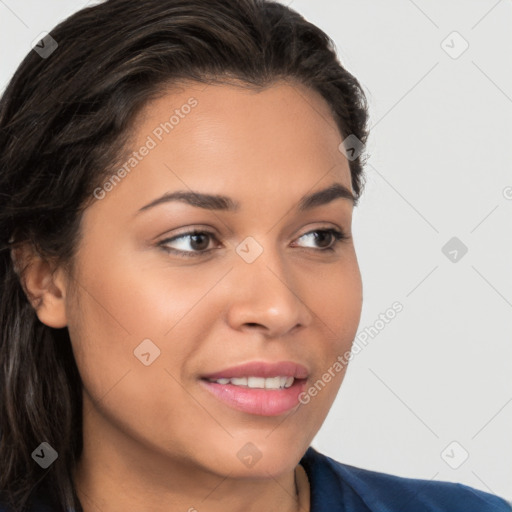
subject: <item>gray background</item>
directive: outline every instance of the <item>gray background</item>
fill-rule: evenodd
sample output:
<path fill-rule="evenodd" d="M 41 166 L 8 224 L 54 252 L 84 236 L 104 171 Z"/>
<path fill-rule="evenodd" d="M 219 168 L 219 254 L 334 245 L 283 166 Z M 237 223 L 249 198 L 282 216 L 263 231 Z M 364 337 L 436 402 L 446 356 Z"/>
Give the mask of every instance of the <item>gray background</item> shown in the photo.
<path fill-rule="evenodd" d="M 511 1 L 499 0 L 386 0 L 282 0 L 326 31 L 335 41 L 342 63 L 362 82 L 370 102 L 372 131 L 368 146 L 367 185 L 354 219 L 354 235 L 363 278 L 364 303 L 359 333 L 370 327 L 397 300 L 404 309 L 377 333 L 353 359 L 339 395 L 313 445 L 331 457 L 353 465 L 404 476 L 461 482 L 512 499 L 512 271 L 512 70 Z M 0 92 L 38 36 L 87 3 L 79 0 L 0 0 Z M 454 236 L 469 249 L 454 262 L 441 251 L 443 246 Z"/>

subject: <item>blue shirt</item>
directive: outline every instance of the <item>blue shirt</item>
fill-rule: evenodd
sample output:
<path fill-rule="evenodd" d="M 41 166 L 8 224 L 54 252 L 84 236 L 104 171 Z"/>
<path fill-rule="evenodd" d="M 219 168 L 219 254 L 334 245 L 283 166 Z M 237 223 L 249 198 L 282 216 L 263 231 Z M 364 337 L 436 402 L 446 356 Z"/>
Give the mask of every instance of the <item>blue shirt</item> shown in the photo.
<path fill-rule="evenodd" d="M 512 512 L 512 506 L 503 499 L 492 494 L 487 493 L 462 484 L 400 477 L 384 473 L 359 468 L 338 462 L 309 447 L 300 462 L 307 474 L 310 485 L 311 512 Z M 53 512 L 59 509 L 53 505 L 41 489 L 33 498 L 31 512 Z M 10 512 L 9 510 L 0 504 L 0 512 Z"/>
<path fill-rule="evenodd" d="M 301 461 L 310 481 L 311 512 L 512 512 L 512 506 L 500 497 L 478 490 L 462 484 L 401 477 L 359 468 L 338 462 L 319 453 L 310 447 Z"/>

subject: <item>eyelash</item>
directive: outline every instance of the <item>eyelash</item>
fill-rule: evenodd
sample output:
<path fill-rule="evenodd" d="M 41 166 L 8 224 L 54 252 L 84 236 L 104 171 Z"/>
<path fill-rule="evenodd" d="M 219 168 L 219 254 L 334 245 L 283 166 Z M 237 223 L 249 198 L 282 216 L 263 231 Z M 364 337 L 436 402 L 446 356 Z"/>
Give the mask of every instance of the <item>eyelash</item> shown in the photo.
<path fill-rule="evenodd" d="M 212 251 L 213 249 L 198 251 L 184 251 L 170 248 L 165 245 L 169 243 L 184 238 L 196 235 L 206 235 L 216 239 L 215 235 L 213 232 L 202 230 L 193 230 L 173 237 L 165 239 L 158 243 L 158 246 L 168 253 L 171 253 L 180 257 L 187 258 L 199 257 Z M 334 243 L 329 247 L 313 249 L 313 251 L 326 252 L 333 252 L 336 246 L 343 241 L 348 240 L 349 238 L 344 231 L 333 228 L 327 228 L 323 229 L 316 229 L 303 234 L 299 238 L 315 233 L 328 233 L 332 235 L 334 239 Z M 308 250 L 312 248 L 304 248 Z"/>

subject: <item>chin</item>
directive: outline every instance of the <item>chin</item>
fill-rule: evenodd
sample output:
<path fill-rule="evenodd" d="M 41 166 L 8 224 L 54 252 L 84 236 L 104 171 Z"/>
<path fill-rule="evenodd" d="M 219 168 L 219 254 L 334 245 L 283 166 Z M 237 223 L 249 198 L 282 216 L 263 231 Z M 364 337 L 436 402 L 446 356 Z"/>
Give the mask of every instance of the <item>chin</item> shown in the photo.
<path fill-rule="evenodd" d="M 221 472 L 229 473 L 233 477 L 241 477 L 268 478 L 270 475 L 276 477 L 291 471 L 295 468 L 306 451 L 310 441 L 309 437 L 284 432 L 278 435 L 270 430 L 266 429 L 260 432 L 242 436 L 237 436 L 228 442 L 221 443 L 222 449 L 216 449 L 213 457 L 215 467 L 218 472 L 223 465 Z M 224 461 L 220 465 L 219 461 Z"/>

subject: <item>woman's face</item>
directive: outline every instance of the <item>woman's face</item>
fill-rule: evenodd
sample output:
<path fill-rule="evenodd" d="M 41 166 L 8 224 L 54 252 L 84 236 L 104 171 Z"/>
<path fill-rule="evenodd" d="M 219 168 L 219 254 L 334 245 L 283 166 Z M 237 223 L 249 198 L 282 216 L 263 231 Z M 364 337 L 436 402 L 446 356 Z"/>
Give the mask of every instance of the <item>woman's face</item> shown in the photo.
<path fill-rule="evenodd" d="M 136 153 L 121 172 L 94 193 L 97 198 L 84 212 L 82 223 L 83 234 L 75 262 L 75 299 L 66 302 L 66 317 L 74 351 L 84 388 L 84 454 L 102 447 L 132 457 L 136 453 L 166 463 L 235 476 L 280 474 L 294 467 L 321 426 L 339 389 L 345 371 L 331 371 L 338 357 L 349 350 L 359 322 L 362 299 L 361 280 L 351 233 L 353 202 L 342 193 L 326 195 L 304 204 L 303 198 L 337 184 L 352 192 L 348 160 L 338 148 L 342 138 L 324 100 L 306 87 L 280 82 L 259 93 L 235 86 L 194 84 L 152 102 L 138 118 L 130 151 Z M 220 196 L 225 199 L 157 200 L 177 191 Z M 343 231 L 348 238 L 337 241 L 330 230 Z M 257 364 L 231 373 L 229 369 L 248 363 Z M 283 389 L 263 389 L 290 383 L 294 375 L 293 386 Z M 308 404 L 297 400 L 301 391 L 309 396 Z M 306 392 L 318 381 L 316 397 Z M 256 377 L 232 382 L 227 378 Z M 217 382 L 206 381 L 206 376 L 216 376 Z M 205 234 L 189 235 L 194 229 Z M 322 377 L 331 368 L 330 378 Z"/>

